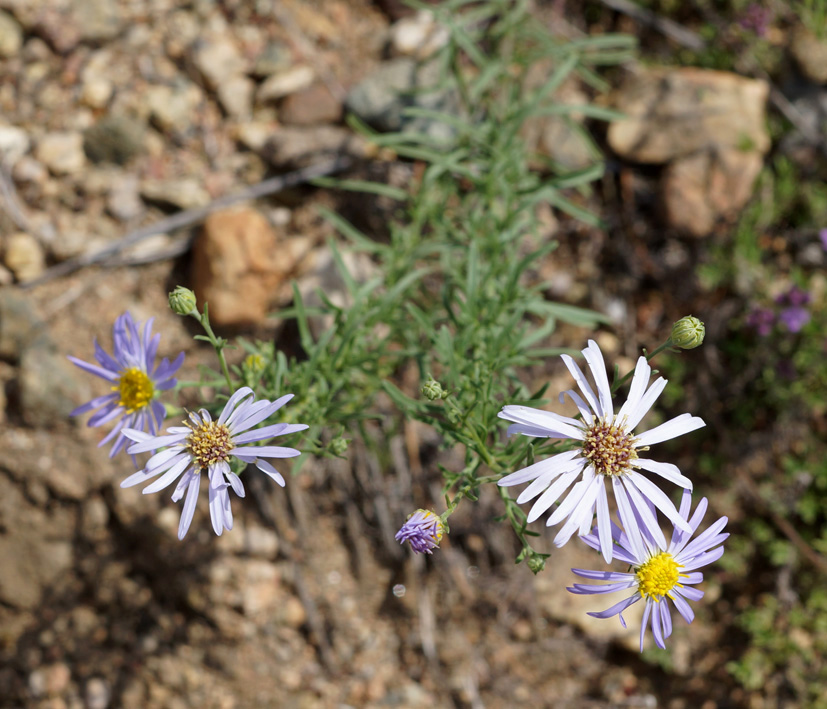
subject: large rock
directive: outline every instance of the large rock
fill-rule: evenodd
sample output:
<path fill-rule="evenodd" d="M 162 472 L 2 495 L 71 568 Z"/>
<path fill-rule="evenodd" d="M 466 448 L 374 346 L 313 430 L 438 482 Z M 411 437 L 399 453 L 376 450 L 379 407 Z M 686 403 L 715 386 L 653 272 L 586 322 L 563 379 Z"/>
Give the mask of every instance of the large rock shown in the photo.
<path fill-rule="evenodd" d="M 683 68 L 679 69 L 641 69 L 616 93 L 616 107 L 627 116 L 611 124 L 608 133 L 608 143 L 618 155 L 637 162 L 667 165 L 662 182 L 664 213 L 668 226 L 696 236 L 710 233 L 719 219 L 733 218 L 751 197 L 753 183 L 763 165 L 763 157 L 771 143 L 765 124 L 765 105 L 769 90 L 768 83 L 725 72 Z"/>
<path fill-rule="evenodd" d="M 720 218 L 734 217 L 738 211 L 751 197 L 753 184 L 763 165 L 762 156 L 754 151 L 746 152 L 731 148 L 725 148 L 718 150 L 702 151 L 674 161 L 666 169 L 662 181 L 663 203 L 666 218 L 671 226 L 698 237 L 708 234 Z"/>
<path fill-rule="evenodd" d="M 192 280 L 199 303 L 208 302 L 211 320 L 215 325 L 240 326 L 260 323 L 274 304 L 286 301 L 290 296 L 289 280 L 310 247 L 303 239 L 287 239 L 285 235 L 276 232 L 263 215 L 253 208 L 244 207 L 216 212 L 206 219 L 202 233 L 194 244 Z"/>
<path fill-rule="evenodd" d="M 762 154 L 769 150 L 770 140 L 765 123 L 765 106 L 770 87 L 765 81 L 745 78 L 731 73 L 690 68 L 655 68 L 638 70 L 616 93 L 615 107 L 627 117 L 611 124 L 608 133 L 609 146 L 621 157 L 641 163 L 662 164 L 700 150 L 723 147 L 757 151 Z"/>

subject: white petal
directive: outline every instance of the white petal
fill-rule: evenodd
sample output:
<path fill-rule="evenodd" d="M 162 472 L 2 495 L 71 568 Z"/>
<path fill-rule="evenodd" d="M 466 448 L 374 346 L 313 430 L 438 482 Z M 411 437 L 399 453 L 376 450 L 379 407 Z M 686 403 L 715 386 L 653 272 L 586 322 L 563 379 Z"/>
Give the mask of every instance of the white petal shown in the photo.
<path fill-rule="evenodd" d="M 507 475 L 498 481 L 498 485 L 506 487 L 519 484 L 533 480 L 550 471 L 557 471 L 561 472 L 569 467 L 570 463 L 580 452 L 578 449 L 561 453 L 533 464 L 515 472 Z"/>
<path fill-rule="evenodd" d="M 260 459 L 255 462 L 256 467 L 273 479 L 280 487 L 285 487 L 285 479 L 268 461 Z"/>
<path fill-rule="evenodd" d="M 651 408 L 666 386 L 667 382 L 663 377 L 659 377 L 649 388 L 634 408 L 629 410 L 627 422 L 627 429 L 632 430 L 638 425 Z"/>
<path fill-rule="evenodd" d="M 574 472 L 563 473 L 543 494 L 533 505 L 527 516 L 527 521 L 530 523 L 537 519 L 552 506 L 563 493 L 580 475 L 580 471 L 572 471 Z"/>
<path fill-rule="evenodd" d="M 698 417 L 685 413 L 674 418 L 656 427 L 637 436 L 635 442 L 635 447 L 642 447 L 651 445 L 675 438 L 705 426 L 705 422 Z"/>
<path fill-rule="evenodd" d="M 605 486 L 605 482 L 601 479 L 597 497 L 597 526 L 601 552 L 606 563 L 611 563 L 613 556 L 613 542 L 611 528 L 611 523 Z"/>
<path fill-rule="evenodd" d="M 241 400 L 254 394 L 253 390 L 248 387 L 242 387 L 232 394 L 225 405 L 223 410 L 218 420 L 218 424 L 224 424 L 227 422 L 227 418 L 232 414 Z"/>
<path fill-rule="evenodd" d="M 602 418 L 602 410 L 598 401 L 585 376 L 579 367 L 570 356 L 563 354 L 561 357 L 569 371 L 575 380 L 585 399 L 597 415 Z"/>
<path fill-rule="evenodd" d="M 633 483 L 643 495 L 647 498 L 676 526 L 687 532 L 692 531 L 687 521 L 682 517 L 672 501 L 669 498 L 659 487 L 645 477 L 635 472 L 628 474 L 627 480 Z M 667 548 L 664 539 L 663 549 Z"/>
<path fill-rule="evenodd" d="M 629 394 L 626 401 L 617 414 L 617 419 L 621 420 L 625 417 L 630 417 L 631 413 L 636 409 L 647 388 L 651 374 L 651 369 L 645 357 L 641 355 L 637 362 L 631 384 Z M 633 429 L 633 426 L 629 426 L 629 430 Z"/>
<path fill-rule="evenodd" d="M 602 354 L 599 347 L 595 341 L 589 339 L 588 346 L 582 352 L 592 372 L 598 391 L 602 414 L 603 419 L 611 419 L 613 416 L 613 407 L 611 391 Z"/>
<path fill-rule="evenodd" d="M 692 490 L 693 486 L 692 482 L 685 476 L 681 474 L 679 468 L 673 464 L 660 462 L 649 459 L 639 459 L 634 462 L 634 466 L 656 474 L 673 483 L 685 489 Z"/>
<path fill-rule="evenodd" d="M 520 424 L 524 424 L 542 429 L 547 430 L 550 437 L 567 438 L 573 438 L 579 440 L 583 440 L 582 424 L 575 419 L 565 417 L 543 410 L 520 406 L 509 405 L 503 408 L 498 417 Z"/>
<path fill-rule="evenodd" d="M 182 540 L 186 534 L 191 524 L 193 517 L 199 491 L 200 475 L 193 473 L 190 479 L 186 498 L 179 523 L 178 536 L 179 540 Z"/>

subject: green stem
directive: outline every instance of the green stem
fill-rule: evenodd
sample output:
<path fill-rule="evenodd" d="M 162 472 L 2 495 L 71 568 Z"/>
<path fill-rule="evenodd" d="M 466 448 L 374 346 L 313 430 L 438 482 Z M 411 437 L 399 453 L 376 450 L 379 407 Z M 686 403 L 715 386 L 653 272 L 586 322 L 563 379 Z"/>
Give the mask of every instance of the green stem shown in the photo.
<path fill-rule="evenodd" d="M 227 365 L 223 350 L 226 345 L 226 341 L 216 336 L 210 325 L 206 305 L 203 315 L 195 311 L 191 315 L 196 318 L 203 328 L 216 352 L 224 377 L 228 385 L 229 391 L 231 394 L 235 388 Z"/>
<path fill-rule="evenodd" d="M 656 355 L 672 346 L 672 342 L 671 337 L 653 351 L 645 355 L 648 362 L 651 361 Z M 614 395 L 620 387 L 627 381 L 628 381 L 636 369 L 633 368 L 620 379 L 614 382 L 611 388 L 611 393 Z"/>

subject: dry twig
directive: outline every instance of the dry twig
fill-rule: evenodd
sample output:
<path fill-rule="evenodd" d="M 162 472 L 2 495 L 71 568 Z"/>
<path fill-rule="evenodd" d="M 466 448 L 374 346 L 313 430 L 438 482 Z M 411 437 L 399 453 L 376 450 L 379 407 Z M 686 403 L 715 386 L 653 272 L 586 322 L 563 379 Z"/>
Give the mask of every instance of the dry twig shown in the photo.
<path fill-rule="evenodd" d="M 107 261 L 125 249 L 149 237 L 196 224 L 213 212 L 247 201 L 276 193 L 295 186 L 306 183 L 316 178 L 341 172 L 352 164 L 352 159 L 345 157 L 337 157 L 279 176 L 268 179 L 234 194 L 223 196 L 204 206 L 181 211 L 169 217 L 136 229 L 114 243 L 93 253 L 81 255 L 58 264 L 48 269 L 40 277 L 19 285 L 23 288 L 29 288 L 69 274 L 83 267 Z"/>

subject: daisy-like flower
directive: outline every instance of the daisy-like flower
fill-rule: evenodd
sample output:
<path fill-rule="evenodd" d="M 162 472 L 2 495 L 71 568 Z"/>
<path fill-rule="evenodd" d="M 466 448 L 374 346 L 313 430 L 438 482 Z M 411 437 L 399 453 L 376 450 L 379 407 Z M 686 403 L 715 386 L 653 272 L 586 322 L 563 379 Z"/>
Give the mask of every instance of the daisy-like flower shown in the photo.
<path fill-rule="evenodd" d="M 640 457 L 652 445 L 688 433 L 705 425 L 702 419 L 684 413 L 648 431 L 637 434 L 633 432 L 665 387 L 667 381 L 660 377 L 649 387 L 651 369 L 645 357 L 641 356 L 636 365 L 627 400 L 615 415 L 613 407 L 611 391 L 602 354 L 597 344 L 590 340 L 583 353 L 594 378 L 597 390 L 596 394 L 579 367 L 569 355 L 561 356 L 583 395 L 571 389 L 560 395 L 561 403 L 567 393 L 578 408 L 582 421 L 542 410 L 521 406 L 505 406 L 498 416 L 514 423 L 508 429 L 508 434 L 518 433 L 533 437 L 570 439 L 576 447 L 506 476 L 497 483 L 504 487 L 533 481 L 517 498 L 517 503 L 524 503 L 540 495 L 527 515 L 528 522 L 534 521 L 550 508 L 573 485 L 547 521 L 547 527 L 566 520 L 554 539 L 556 546 L 563 546 L 576 531 L 582 536 L 589 532 L 596 510 L 602 553 L 607 562 L 611 562 L 613 550 L 609 521 L 610 517 L 606 487 L 608 482 L 614 494 L 623 527 L 637 526 L 639 518 L 653 538 L 665 546 L 666 542 L 655 515 L 644 502 L 648 499 L 677 526 L 687 531 L 687 523 L 663 491 L 638 470 L 645 470 L 691 491 L 693 483 L 674 465 Z"/>
<path fill-rule="evenodd" d="M 409 515 L 406 522 L 395 536 L 396 540 L 401 544 L 408 541 L 414 552 L 431 554 L 433 548 L 437 548 L 444 532 L 443 522 L 435 512 L 423 509 L 419 509 Z"/>
<path fill-rule="evenodd" d="M 240 477 L 231 470 L 230 459 L 234 457 L 245 463 L 253 464 L 284 488 L 284 477 L 264 458 L 288 458 L 300 455 L 300 451 L 292 448 L 273 446 L 250 446 L 254 442 L 307 429 L 308 425 L 281 423 L 250 430 L 254 426 L 268 418 L 292 398 L 292 394 L 286 395 L 273 402 L 263 399 L 256 401 L 253 390 L 244 386 L 230 397 L 218 419 L 214 421 L 206 409 L 191 413 L 182 427 L 169 427 L 165 435 L 153 436 L 137 429 L 124 429 L 123 434 L 136 443 L 127 450 L 131 455 L 162 449 L 151 457 L 144 468 L 125 479 L 120 486 L 124 488 L 144 483 L 157 476 L 162 476 L 143 489 L 144 494 L 158 492 L 180 478 L 172 496 L 175 503 L 186 494 L 178 530 L 178 538 L 183 539 L 191 525 L 198 496 L 202 472 L 206 472 L 209 482 L 209 507 L 213 529 L 217 535 L 234 527 L 228 488 L 232 489 L 240 498 L 246 494 Z"/>
<path fill-rule="evenodd" d="M 633 594 L 602 612 L 589 612 L 588 615 L 598 618 L 608 618 L 619 614 L 622 627 L 627 627 L 621 612 L 641 599 L 645 600 L 640 636 L 640 649 L 643 650 L 645 631 L 650 623 L 656 645 L 665 650 L 665 640 L 673 632 L 669 600 L 688 624 L 692 623 L 695 614 L 687 601 L 699 601 L 705 592 L 693 587 L 703 581 L 703 574 L 696 570 L 718 560 L 725 550 L 721 544 L 730 534 L 721 532 L 727 523 L 727 517 L 721 517 L 694 540 L 692 538 L 703 518 L 707 508 L 707 498 L 702 498 L 690 520 L 691 493 L 685 489 L 680 510 L 681 518 L 688 522 L 689 533 L 675 528 L 668 546 L 657 543 L 643 527 L 641 535 L 634 528 L 627 534 L 611 522 L 611 534 L 616 546 L 614 557 L 631 565 L 631 572 L 619 572 L 572 569 L 574 573 L 583 578 L 610 582 L 605 584 L 575 584 L 567 589 L 572 593 L 585 595 L 610 593 L 623 590 L 633 590 Z M 598 528 L 582 538 L 592 548 L 600 550 L 599 523 Z"/>
<path fill-rule="evenodd" d="M 145 323 L 141 332 L 130 314 L 127 312 L 117 318 L 113 327 L 114 351 L 112 357 L 94 340 L 95 355 L 98 365 L 91 364 L 71 356 L 67 358 L 85 371 L 107 380 L 111 385 L 111 393 L 95 398 L 72 411 L 70 415 L 74 416 L 99 408 L 89 419 L 88 426 L 94 427 L 103 425 L 115 419 L 120 419 L 98 446 L 102 446 L 115 439 L 109 454 L 112 458 L 123 448 L 127 440 L 123 433 L 123 428 L 131 428 L 156 434 L 163 423 L 165 416 L 165 408 L 156 398 L 158 393 L 174 387 L 177 381 L 173 376 L 184 361 L 183 351 L 171 364 L 165 357 L 156 368 L 155 360 L 160 338 L 160 334 L 152 335 L 152 318 Z"/>

